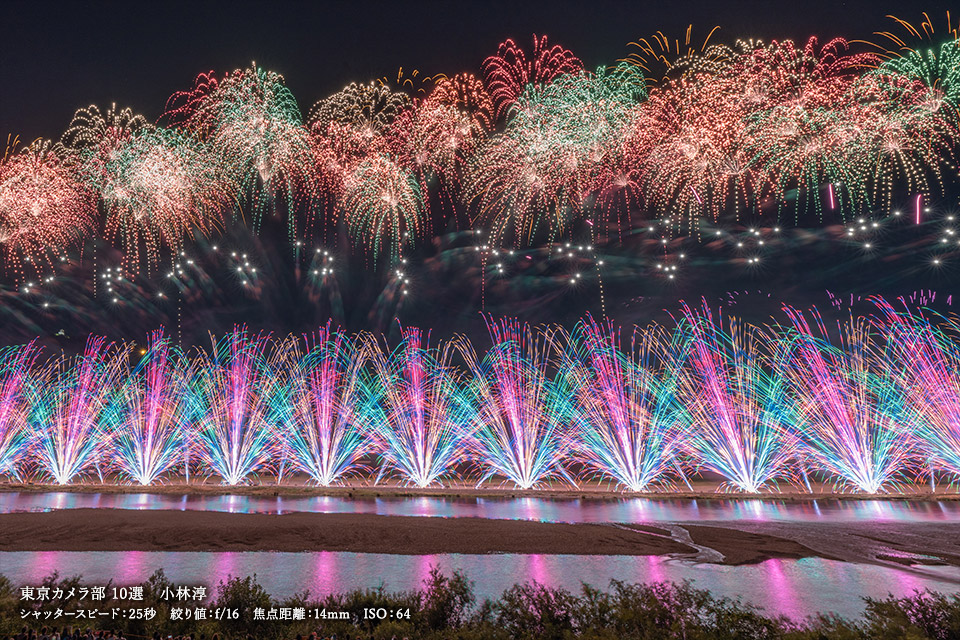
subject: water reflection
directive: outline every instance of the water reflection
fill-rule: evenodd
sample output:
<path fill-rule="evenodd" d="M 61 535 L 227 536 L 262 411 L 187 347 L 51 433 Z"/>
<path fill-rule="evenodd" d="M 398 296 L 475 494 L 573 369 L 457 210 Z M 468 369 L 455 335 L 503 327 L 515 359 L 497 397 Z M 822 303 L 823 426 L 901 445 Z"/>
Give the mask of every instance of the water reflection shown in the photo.
<path fill-rule="evenodd" d="M 311 553 L 143 552 L 1 552 L 0 571 L 18 585 L 35 584 L 55 570 L 62 576 L 82 575 L 88 584 L 132 585 L 145 581 L 157 568 L 163 568 L 168 578 L 180 585 L 206 585 L 212 595 L 218 582 L 232 576 L 253 575 L 273 596 L 288 597 L 307 589 L 316 596 L 358 588 L 384 587 L 392 591 L 418 588 L 435 565 L 448 574 L 459 568 L 474 582 L 478 598 L 494 598 L 511 585 L 532 580 L 577 592 L 581 582 L 605 589 L 611 579 L 633 582 L 692 580 L 694 587 L 710 590 L 714 595 L 740 599 L 775 613 L 798 618 L 820 612 L 834 612 L 846 617 L 859 616 L 863 610 L 862 597 L 883 598 L 889 593 L 902 597 L 924 587 L 951 594 L 960 591 L 957 585 L 884 567 L 809 558 L 798 560 L 769 560 L 756 565 L 730 566 L 690 563 L 657 556 L 481 555 L 437 555 L 415 556 L 321 552 Z M 948 579 L 960 578 L 960 570 L 952 567 L 933 567 L 933 574 Z"/>
<path fill-rule="evenodd" d="M 519 498 L 451 498 L 435 497 L 391 498 L 291 497 L 264 497 L 229 495 L 210 496 L 139 494 L 94 494 L 61 492 L 39 493 L 0 493 L 0 513 L 81 508 L 162 509 L 280 514 L 293 512 L 352 513 L 430 517 L 471 517 L 532 520 L 552 522 L 608 522 L 641 523 L 697 521 L 864 522 L 960 522 L 960 501 L 915 502 L 911 501 L 837 500 L 782 501 L 738 499 L 663 499 L 637 498 L 614 500 Z"/>

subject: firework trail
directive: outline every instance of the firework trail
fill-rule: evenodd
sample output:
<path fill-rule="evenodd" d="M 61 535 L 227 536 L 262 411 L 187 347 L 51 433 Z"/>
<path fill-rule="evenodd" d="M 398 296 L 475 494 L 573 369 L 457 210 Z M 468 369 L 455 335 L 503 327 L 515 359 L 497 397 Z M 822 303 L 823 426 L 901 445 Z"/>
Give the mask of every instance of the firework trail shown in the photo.
<path fill-rule="evenodd" d="M 577 429 L 573 457 L 587 468 L 590 474 L 616 482 L 628 491 L 647 491 L 654 486 L 670 486 L 666 476 L 672 473 L 684 430 L 677 397 L 681 345 L 668 340 L 662 327 L 652 326 L 635 333 L 628 352 L 621 348 L 620 330 L 611 323 L 600 324 L 591 317 L 576 326 L 567 342 L 562 369 L 566 387 L 574 397 Z"/>
<path fill-rule="evenodd" d="M 180 460 L 184 445 L 184 433 L 189 425 L 189 366 L 182 354 L 170 344 L 170 339 L 160 329 L 149 335 L 141 358 L 134 369 L 124 372 L 121 386 L 107 413 L 107 420 L 114 435 L 109 457 L 121 474 L 144 486 L 154 484 Z"/>
<path fill-rule="evenodd" d="M 201 351 L 196 360 L 192 396 L 194 423 L 191 439 L 196 440 L 203 465 L 212 473 L 220 477 L 225 484 L 236 485 L 245 481 L 248 476 L 267 467 L 274 462 L 277 442 L 275 437 L 286 396 L 275 359 L 268 357 L 269 339 L 264 334 L 249 335 L 245 327 L 238 327 L 213 345 L 211 352 Z"/>
<path fill-rule="evenodd" d="M 452 472 L 470 435 L 470 428 L 474 418 L 471 404 L 464 395 L 465 382 L 449 362 L 455 350 L 450 342 L 436 349 L 429 346 L 429 335 L 415 328 L 404 328 L 402 343 L 388 357 L 376 343 L 369 346 L 376 375 L 375 385 L 382 389 L 381 414 L 371 425 L 376 434 L 379 454 L 382 460 L 380 473 L 396 473 L 405 481 L 422 488 L 438 482 Z"/>
<path fill-rule="evenodd" d="M 83 354 L 73 358 L 63 355 L 56 358 L 37 375 L 36 397 L 32 399 L 30 421 L 34 442 L 32 448 L 34 461 L 42 473 L 60 485 L 66 484 L 95 466 L 102 479 L 101 464 L 112 443 L 113 436 L 107 416 L 107 409 L 120 375 L 120 364 L 126 357 L 126 349 L 107 342 L 104 337 L 89 337 Z"/>
<path fill-rule="evenodd" d="M 19 466 L 24 460 L 28 452 L 30 444 L 29 423 L 29 403 L 32 369 L 39 352 L 34 342 L 25 345 L 5 348 L 0 351 L 0 474 L 7 474 L 15 478 L 20 478 Z"/>
<path fill-rule="evenodd" d="M 693 458 L 723 477 L 736 490 L 755 494 L 778 479 L 789 477 L 798 442 L 795 430 L 796 418 L 785 380 L 786 353 L 769 333 L 732 317 L 715 319 L 705 302 L 703 309 L 698 311 L 683 304 L 684 331 L 688 334 L 688 352 L 681 377 L 680 402 L 688 414 L 689 428 L 683 435 L 683 446 Z"/>
<path fill-rule="evenodd" d="M 493 345 L 481 361 L 469 344 L 461 342 L 460 349 L 473 375 L 470 391 L 476 411 L 474 434 L 469 443 L 470 450 L 482 469 L 481 483 L 495 475 L 501 475 L 521 489 L 535 488 L 558 476 L 575 485 L 563 463 L 571 445 L 567 430 L 571 412 L 569 396 L 550 377 L 551 360 L 556 337 L 553 331 L 534 331 L 528 324 L 506 319 L 498 322 L 489 319 L 487 323 Z"/>
<path fill-rule="evenodd" d="M 660 31 L 646 38 L 641 38 L 627 45 L 636 49 L 618 62 L 632 65 L 639 68 L 650 86 L 667 80 L 671 71 L 689 65 L 691 61 L 704 57 L 713 61 L 725 60 L 728 52 L 725 48 L 718 48 L 710 45 L 710 40 L 721 27 L 715 26 L 708 32 L 698 47 L 693 38 L 694 28 L 691 23 L 685 31 L 683 38 L 670 38 Z"/>
<path fill-rule="evenodd" d="M 301 352 L 298 341 L 289 351 L 288 401 L 281 406 L 284 413 L 280 422 L 285 459 L 321 486 L 328 486 L 366 470 L 360 460 L 372 448 L 367 426 L 371 396 L 362 379 L 365 357 L 355 345 L 354 341 L 339 330 L 331 329 L 330 322 L 306 339 L 307 351 Z"/>
<path fill-rule="evenodd" d="M 866 493 L 885 492 L 898 486 L 914 462 L 914 444 L 909 413 L 905 410 L 906 400 L 891 368 L 890 355 L 881 345 L 876 331 L 867 318 L 852 318 L 838 327 L 838 344 L 832 343 L 825 325 L 816 310 L 812 313 L 818 330 L 813 331 L 803 312 L 791 307 L 785 307 L 794 331 L 790 346 L 791 360 L 788 368 L 791 390 L 796 395 L 799 426 L 805 451 L 821 471 L 836 478 L 839 483 Z"/>

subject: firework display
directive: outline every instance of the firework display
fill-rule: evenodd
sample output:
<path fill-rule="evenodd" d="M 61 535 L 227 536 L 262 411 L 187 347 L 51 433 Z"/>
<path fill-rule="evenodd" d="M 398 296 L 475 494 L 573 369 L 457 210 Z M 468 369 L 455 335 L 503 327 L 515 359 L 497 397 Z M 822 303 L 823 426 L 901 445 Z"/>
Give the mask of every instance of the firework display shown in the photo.
<path fill-rule="evenodd" d="M 325 486 L 356 478 L 376 484 L 386 477 L 420 488 L 461 481 L 530 488 L 595 481 L 620 491 L 649 491 L 720 475 L 720 490 L 751 493 L 775 491 L 782 485 L 809 491 L 813 480 L 845 492 L 886 493 L 934 478 L 946 483 L 960 482 L 960 436 L 957 320 L 876 298 L 876 312 L 828 326 L 814 310 L 784 307 L 788 322 L 760 327 L 703 308 L 683 307 L 675 326 L 638 327 L 627 345 L 618 326 L 588 318 L 568 332 L 556 327 L 535 328 L 511 319 L 487 320 L 492 344 L 480 355 L 464 337 L 431 347 L 428 333 L 408 326 L 395 349 L 368 334 L 348 335 L 328 325 L 307 338 L 276 339 L 238 327 L 208 348 L 181 354 L 161 332 L 150 335 L 142 351 L 91 337 L 82 356 L 38 359 L 39 348 L 31 344 L 5 350 L 0 368 L 0 460 L 4 476 L 69 484 L 92 476 L 146 485 L 199 476 L 229 485 L 283 481 L 284 473 L 300 474 L 300 481 Z"/>
<path fill-rule="evenodd" d="M 619 235 L 636 231 L 658 216 L 699 235 L 705 223 L 770 213 L 782 220 L 831 213 L 844 220 L 877 208 L 889 208 L 902 196 L 916 199 L 918 209 L 950 193 L 956 185 L 956 151 L 960 136 L 960 44 L 953 34 L 916 43 L 884 33 L 894 48 L 835 39 L 825 43 L 743 40 L 727 46 L 707 37 L 698 50 L 687 33 L 686 47 L 672 47 L 664 36 L 641 40 L 637 50 L 615 66 L 591 71 L 569 50 L 535 35 L 531 48 L 509 39 L 473 73 L 397 76 L 397 89 L 385 82 L 354 83 L 315 104 L 305 117 L 282 76 L 254 65 L 228 73 L 205 72 L 196 77 L 192 88 L 172 94 L 156 126 L 129 109 L 89 107 L 78 111 L 58 144 L 33 143 L 17 154 L 11 146 L 0 166 L 0 243 L 7 271 L 22 279 L 24 261 L 38 262 L 99 237 L 121 249 L 127 268 L 154 267 L 165 253 L 175 257 L 194 234 L 208 236 L 229 216 L 249 221 L 256 231 L 266 214 L 285 219 L 292 237 L 325 238 L 344 230 L 360 251 L 398 263 L 406 247 L 423 246 L 450 223 L 492 229 L 491 246 L 526 246 L 570 236 L 585 223 L 592 238 L 604 220 Z"/>
<path fill-rule="evenodd" d="M 878 32 L 882 44 L 832 39 L 718 42 L 714 32 L 673 42 L 659 32 L 613 66 L 588 69 L 574 53 L 540 35 L 528 43 L 508 38 L 476 70 L 432 75 L 399 70 L 394 81 L 353 82 L 304 111 L 282 75 L 255 65 L 227 73 L 207 71 L 169 98 L 156 124 L 126 107 L 78 109 L 58 142 L 9 140 L 0 168 L 0 259 L 13 284 L 0 283 L 0 317 L 11 320 L 7 341 L 33 342 L 0 350 L 0 474 L 66 484 L 92 475 L 145 485 L 198 475 L 232 485 L 295 474 L 323 487 L 358 477 L 428 488 L 457 480 L 529 488 L 597 481 L 628 491 L 646 491 L 719 476 L 721 489 L 753 493 L 825 482 L 844 490 L 888 493 L 920 478 L 960 480 L 960 323 L 916 304 L 900 309 L 877 298 L 875 311 L 829 327 L 814 309 L 785 307 L 786 321 L 757 324 L 710 307 L 682 304 L 674 323 L 625 328 L 644 312 L 631 307 L 697 267 L 720 283 L 719 264 L 759 271 L 763 255 L 778 249 L 797 265 L 829 256 L 828 241 L 887 262 L 922 253 L 923 268 L 939 270 L 959 247 L 954 209 L 960 136 L 960 39 L 907 25 L 908 37 Z M 425 327 L 462 319 L 481 310 L 491 345 L 462 336 L 433 343 Z M 151 332 L 143 346 L 107 342 L 105 319 L 135 334 L 164 324 L 177 330 Z M 39 342 L 67 343 L 89 337 L 83 354 L 44 356 Z M 302 334 L 280 338 L 231 327 L 234 323 Z M 538 327 L 523 322 L 549 305 L 554 325 Z M 207 348 L 196 346 L 198 331 L 224 333 Z M 898 245 L 877 249 L 881 236 L 895 236 Z M 828 267 L 809 277 L 832 282 Z"/>

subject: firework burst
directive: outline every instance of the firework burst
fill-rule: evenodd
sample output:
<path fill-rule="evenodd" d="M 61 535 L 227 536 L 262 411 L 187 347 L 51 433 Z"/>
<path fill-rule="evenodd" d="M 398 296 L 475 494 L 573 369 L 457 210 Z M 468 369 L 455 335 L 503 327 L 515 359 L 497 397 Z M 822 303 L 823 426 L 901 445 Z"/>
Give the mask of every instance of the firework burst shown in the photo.
<path fill-rule="evenodd" d="M 573 53 L 559 45 L 548 46 L 547 36 L 537 37 L 534 33 L 533 40 L 533 49 L 529 54 L 512 39 L 508 39 L 499 45 L 497 54 L 486 59 L 483 64 L 484 81 L 488 93 L 494 101 L 498 118 L 504 115 L 506 111 L 530 85 L 537 87 L 546 83 L 563 74 L 576 74 L 583 70 L 582 62 Z"/>
<path fill-rule="evenodd" d="M 313 156 L 308 132 L 303 123 L 297 102 L 279 74 L 268 72 L 254 65 L 250 68 L 236 71 L 226 76 L 200 101 L 186 125 L 208 143 L 219 162 L 257 216 L 258 221 L 263 214 L 276 211 L 277 199 L 284 205 L 291 234 L 295 233 L 296 223 L 295 215 L 301 206 L 309 208 L 314 195 L 312 179 Z"/>
<path fill-rule="evenodd" d="M 34 267 L 42 256 L 51 251 L 61 253 L 79 243 L 94 227 L 96 212 L 93 194 L 83 183 L 74 163 L 59 156 L 49 142 L 38 141 L 17 154 L 9 152 L 0 163 L 0 249 L 10 270 L 22 277 L 24 262 L 34 262 Z"/>
<path fill-rule="evenodd" d="M 125 262 L 134 269 L 139 263 L 141 247 L 145 250 L 148 266 L 158 265 L 161 246 L 166 246 L 171 254 L 179 253 L 186 237 L 195 232 L 206 233 L 215 227 L 228 200 L 230 191 L 225 180 L 217 171 L 214 159 L 204 147 L 191 138 L 173 130 L 145 126 L 118 142 L 107 154 L 83 152 L 83 171 L 86 181 L 99 193 L 107 214 L 105 232 L 108 238 L 120 238 L 125 251 Z"/>

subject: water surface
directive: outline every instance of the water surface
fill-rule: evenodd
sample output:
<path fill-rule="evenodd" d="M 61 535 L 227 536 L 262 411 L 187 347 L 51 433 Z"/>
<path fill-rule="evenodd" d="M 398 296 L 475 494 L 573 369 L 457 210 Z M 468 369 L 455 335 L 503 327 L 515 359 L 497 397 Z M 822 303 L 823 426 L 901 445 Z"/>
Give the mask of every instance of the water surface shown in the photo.
<path fill-rule="evenodd" d="M 354 498 L 325 496 L 311 497 L 274 497 L 223 495 L 210 496 L 153 494 L 74 493 L 66 492 L 32 493 L 0 492 L 0 513 L 40 511 L 78 508 L 160 509 L 275 514 L 295 512 L 346 513 L 433 517 L 474 517 L 576 523 L 636 523 L 749 520 L 779 522 L 912 522 L 937 523 L 960 522 L 960 501 L 856 500 L 836 500 L 785 501 L 724 498 L 706 499 L 630 498 L 619 500 L 582 499 L 414 497 Z"/>
<path fill-rule="evenodd" d="M 890 593 L 900 596 L 925 588 L 952 593 L 960 592 L 958 584 L 877 566 L 812 558 L 797 560 L 770 560 L 751 566 L 727 566 L 685 562 L 657 556 L 590 556 L 498 554 L 486 555 L 438 555 L 412 556 L 337 552 L 293 553 L 253 552 L 6 552 L 0 553 L 0 572 L 19 585 L 36 583 L 56 570 L 63 576 L 82 575 L 87 584 L 138 585 L 160 567 L 175 584 L 206 585 L 212 590 L 229 576 L 255 576 L 272 596 L 284 599 L 308 588 L 314 595 L 382 586 L 390 591 L 416 589 L 435 565 L 448 573 L 459 568 L 474 582 L 478 598 L 494 598 L 514 584 L 535 580 L 543 584 L 578 591 L 581 581 L 606 589 L 611 579 L 633 582 L 674 581 L 691 580 L 693 585 L 719 596 L 738 599 L 797 619 L 819 612 L 834 612 L 848 618 L 863 614 L 863 597 L 883 598 Z M 930 575 L 960 579 L 960 569 L 934 566 Z"/>

